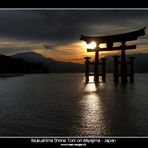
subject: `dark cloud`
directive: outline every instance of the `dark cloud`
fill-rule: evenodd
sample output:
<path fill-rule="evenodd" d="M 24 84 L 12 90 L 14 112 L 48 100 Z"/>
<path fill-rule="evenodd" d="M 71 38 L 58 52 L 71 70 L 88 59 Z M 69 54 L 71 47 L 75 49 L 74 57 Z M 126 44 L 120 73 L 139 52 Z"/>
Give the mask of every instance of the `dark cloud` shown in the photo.
<path fill-rule="evenodd" d="M 121 31 L 125 32 L 138 27 L 142 27 L 148 24 L 148 11 L 91 11 L 55 11 L 27 11 L 11 11 L 5 10 L 7 11 L 0 11 L 0 36 L 3 37 L 14 38 L 20 40 L 32 40 L 52 42 L 60 43 L 61 42 L 68 42 L 78 40 L 81 34 L 100 34 L 98 35 L 105 34 L 116 33 Z"/>
<path fill-rule="evenodd" d="M 44 49 L 52 50 L 56 47 L 54 45 L 46 44 L 43 45 Z"/>

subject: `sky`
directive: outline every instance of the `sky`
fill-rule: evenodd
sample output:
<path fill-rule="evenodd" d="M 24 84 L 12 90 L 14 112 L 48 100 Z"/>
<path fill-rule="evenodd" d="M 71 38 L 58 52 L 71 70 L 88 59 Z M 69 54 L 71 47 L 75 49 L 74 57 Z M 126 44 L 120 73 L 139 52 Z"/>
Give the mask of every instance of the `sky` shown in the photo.
<path fill-rule="evenodd" d="M 98 35 L 98 36 L 115 34 L 121 33 L 125 33 L 130 31 L 134 31 L 143 27 L 148 26 L 148 10 L 90 10 L 0 10 L 0 54 L 10 55 L 23 52 L 34 52 L 39 53 L 46 57 L 52 58 L 56 60 L 62 61 L 66 61 L 78 63 L 84 63 L 83 57 L 88 56 L 93 56 L 95 53 L 87 53 L 84 42 L 80 40 L 80 35 Z M 146 29 L 146 35 L 141 37 L 136 41 L 137 49 L 128 52 L 131 53 L 148 53 L 148 29 Z M 114 52 L 101 52 L 100 54 L 102 57 L 108 55 L 114 54 Z"/>

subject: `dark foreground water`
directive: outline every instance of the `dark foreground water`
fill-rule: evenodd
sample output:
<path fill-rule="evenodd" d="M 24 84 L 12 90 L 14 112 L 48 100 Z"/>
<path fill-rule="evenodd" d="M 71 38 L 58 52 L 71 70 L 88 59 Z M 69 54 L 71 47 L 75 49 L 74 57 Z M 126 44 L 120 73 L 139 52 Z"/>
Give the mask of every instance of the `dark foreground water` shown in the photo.
<path fill-rule="evenodd" d="M 37 74 L 35 75 L 29 75 L 7 78 L 0 78 L 0 136 L 148 136 L 148 74 L 136 74 L 135 78 L 136 80 L 134 84 L 120 85 L 122 84 L 114 85 L 111 73 L 107 75 L 107 82 L 98 84 L 96 87 L 94 83 L 84 84 L 84 74 Z"/>

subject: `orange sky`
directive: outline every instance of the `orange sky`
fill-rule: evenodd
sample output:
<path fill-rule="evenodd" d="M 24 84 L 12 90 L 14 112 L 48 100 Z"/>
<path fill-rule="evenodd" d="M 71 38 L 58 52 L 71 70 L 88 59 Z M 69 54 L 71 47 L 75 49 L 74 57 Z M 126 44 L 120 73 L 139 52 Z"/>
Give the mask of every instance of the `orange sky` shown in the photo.
<path fill-rule="evenodd" d="M 47 49 L 42 45 L 46 43 L 42 41 L 21 41 L 10 39 L 2 38 L 0 39 L 1 53 L 4 54 L 9 55 L 21 52 L 32 52 L 32 51 L 40 54 L 48 58 L 52 58 L 56 60 L 68 62 L 80 63 L 84 63 L 84 57 L 88 56 L 92 57 L 92 61 L 93 60 L 95 52 L 87 52 L 86 47 L 86 43 L 82 41 L 72 42 L 71 42 L 67 44 L 56 44 L 48 49 Z M 140 44 L 146 42 L 148 42 L 143 39 L 142 42 L 138 40 L 135 42 L 134 43 L 134 44 L 138 44 L 137 49 L 127 51 L 127 53 L 147 53 L 148 51 L 148 45 L 146 44 Z M 116 51 L 106 52 L 99 52 L 100 58 L 105 56 L 119 53 L 121 53 Z"/>
<path fill-rule="evenodd" d="M 80 41 L 78 42 L 77 42 L 65 45 L 58 46 L 53 50 L 41 49 L 43 48 L 35 49 L 34 51 L 43 55 L 46 57 L 49 57 L 60 61 L 64 61 L 78 63 L 84 63 L 84 59 L 83 58 L 87 56 L 93 57 L 91 58 L 93 59 L 95 53 L 93 52 L 87 52 L 85 45 L 85 43 L 81 41 Z M 109 51 L 104 51 L 99 53 L 100 58 L 103 57 L 108 56 L 106 55 L 111 55 L 120 53 L 120 51 L 113 51 L 107 52 Z M 137 49 L 129 51 L 126 52 L 128 53 L 137 53 L 145 51 L 145 49 L 148 47 L 143 45 L 144 46 L 137 46 Z"/>
<path fill-rule="evenodd" d="M 95 53 L 93 52 L 88 52 L 87 53 L 86 46 L 85 42 L 81 41 L 77 41 L 79 42 L 72 43 L 65 45 L 58 46 L 53 50 L 41 49 L 43 48 L 39 49 L 35 49 L 34 51 L 43 55 L 46 57 L 50 57 L 57 60 L 62 61 L 72 62 L 77 63 L 84 63 L 84 62 L 83 58 L 87 56 L 89 56 L 93 58 Z M 103 56 L 110 54 L 107 52 L 100 52 L 100 57 L 105 57 Z"/>

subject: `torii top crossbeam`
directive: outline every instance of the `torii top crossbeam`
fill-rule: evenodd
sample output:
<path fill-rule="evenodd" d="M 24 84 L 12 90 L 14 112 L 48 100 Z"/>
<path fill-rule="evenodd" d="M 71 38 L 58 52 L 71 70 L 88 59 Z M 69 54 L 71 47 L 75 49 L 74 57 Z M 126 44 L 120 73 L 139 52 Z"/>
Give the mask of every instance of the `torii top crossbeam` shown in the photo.
<path fill-rule="evenodd" d="M 120 34 L 113 35 L 103 36 L 83 36 L 82 34 L 80 40 L 83 40 L 87 42 L 88 43 L 93 40 L 93 41 L 97 41 L 95 42 L 99 41 L 99 43 L 114 42 L 129 41 L 136 40 L 137 38 L 138 37 L 144 35 L 145 35 L 145 31 L 146 27 L 143 28 L 132 32 L 131 32 Z"/>
<path fill-rule="evenodd" d="M 97 44 L 106 43 L 107 47 L 107 48 L 100 49 L 98 46 L 98 48 L 99 51 L 104 51 L 117 50 L 121 50 L 121 48 L 119 47 L 113 47 L 113 43 L 115 42 L 119 42 L 124 43 L 127 41 L 130 41 L 137 40 L 138 37 L 141 36 L 145 35 L 145 31 L 146 27 L 143 28 L 132 32 L 131 32 L 120 34 L 111 35 L 105 36 L 83 36 L 82 34 L 80 40 L 82 40 L 86 42 L 88 45 L 91 41 L 95 41 Z M 125 49 L 135 49 L 136 47 L 136 45 L 129 45 L 131 46 L 126 46 Z M 88 49 L 88 52 L 96 51 L 97 49 L 91 50 Z"/>

